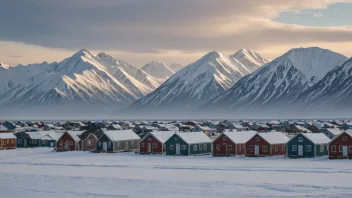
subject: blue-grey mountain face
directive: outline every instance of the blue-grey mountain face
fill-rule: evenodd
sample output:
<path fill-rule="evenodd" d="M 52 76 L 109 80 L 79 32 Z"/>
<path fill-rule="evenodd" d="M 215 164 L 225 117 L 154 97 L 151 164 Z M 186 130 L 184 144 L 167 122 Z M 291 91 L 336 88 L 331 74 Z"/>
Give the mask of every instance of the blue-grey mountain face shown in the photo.
<path fill-rule="evenodd" d="M 299 98 L 302 93 L 307 90 L 322 79 L 329 71 L 345 62 L 348 59 L 343 55 L 319 48 L 302 48 L 291 50 L 282 56 L 267 64 L 261 68 L 243 78 L 238 82 L 229 90 L 211 100 L 203 106 L 204 108 L 218 110 L 227 110 L 232 109 L 232 111 L 241 110 L 241 112 L 248 111 L 254 113 L 260 110 L 264 110 L 276 112 L 284 111 L 292 103 Z"/>

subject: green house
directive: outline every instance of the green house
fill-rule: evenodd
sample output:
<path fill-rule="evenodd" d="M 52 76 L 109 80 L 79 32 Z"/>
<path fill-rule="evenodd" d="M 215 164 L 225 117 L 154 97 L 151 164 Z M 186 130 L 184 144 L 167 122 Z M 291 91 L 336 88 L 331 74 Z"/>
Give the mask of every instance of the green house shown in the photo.
<path fill-rule="evenodd" d="M 327 156 L 328 154 L 327 144 L 331 141 L 325 134 L 321 133 L 301 133 L 299 134 L 298 134 L 290 140 L 287 144 L 287 156 L 290 157 L 306 157 L 311 158 L 323 156 Z"/>
<path fill-rule="evenodd" d="M 202 132 L 187 132 L 183 133 L 176 133 L 172 136 L 165 142 L 166 154 L 167 155 L 199 155 L 210 154 L 212 149 L 212 140 L 206 135 Z"/>

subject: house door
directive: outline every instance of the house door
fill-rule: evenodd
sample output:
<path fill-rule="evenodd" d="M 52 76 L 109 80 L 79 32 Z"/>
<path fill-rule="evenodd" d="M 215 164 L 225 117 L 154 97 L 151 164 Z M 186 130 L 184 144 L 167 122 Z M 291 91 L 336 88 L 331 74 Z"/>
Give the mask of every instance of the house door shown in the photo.
<path fill-rule="evenodd" d="M 176 144 L 176 155 L 180 155 L 180 144 Z"/>
<path fill-rule="evenodd" d="M 230 149 L 231 145 L 226 145 L 226 155 L 229 155 L 230 153 Z"/>
<path fill-rule="evenodd" d="M 348 155 L 348 146 L 344 146 L 342 147 L 343 151 L 343 157 L 347 157 Z"/>
<path fill-rule="evenodd" d="M 303 156 L 303 145 L 298 145 L 298 156 Z"/>
<path fill-rule="evenodd" d="M 103 151 L 107 151 L 107 142 L 103 142 Z"/>
<path fill-rule="evenodd" d="M 259 156 L 259 145 L 255 145 L 254 154 L 254 155 Z"/>
<path fill-rule="evenodd" d="M 27 147 L 27 140 L 25 138 L 23 141 L 24 145 L 24 147 Z"/>
<path fill-rule="evenodd" d="M 67 140 L 65 142 L 65 148 L 64 146 L 65 150 L 70 150 L 70 142 L 71 141 Z"/>
<path fill-rule="evenodd" d="M 54 143 L 52 142 L 50 142 L 50 147 L 54 147 Z"/>
<path fill-rule="evenodd" d="M 151 153 L 151 143 L 148 143 L 147 147 L 148 145 L 148 152 Z"/>

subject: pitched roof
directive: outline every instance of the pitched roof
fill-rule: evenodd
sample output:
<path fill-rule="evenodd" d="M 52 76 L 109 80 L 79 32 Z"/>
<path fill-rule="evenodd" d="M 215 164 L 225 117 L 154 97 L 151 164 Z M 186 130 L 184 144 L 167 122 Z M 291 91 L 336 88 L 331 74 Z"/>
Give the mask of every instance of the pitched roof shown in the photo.
<path fill-rule="evenodd" d="M 154 131 L 156 132 L 152 132 L 148 133 L 151 134 L 153 136 L 162 143 L 165 143 L 170 137 L 176 133 L 175 131 Z M 148 136 L 147 134 L 144 139 L 143 137 L 143 140 Z"/>
<path fill-rule="evenodd" d="M 13 138 L 17 139 L 17 137 L 12 133 L 0 133 L 0 139 L 13 139 Z"/>
<path fill-rule="evenodd" d="M 306 128 L 299 125 L 295 125 L 296 128 L 302 131 L 307 131 L 305 132 L 311 133 L 311 131 Z"/>
<path fill-rule="evenodd" d="M 339 135 L 344 131 L 339 130 L 341 129 L 335 128 L 327 128 L 326 130 L 328 131 L 335 136 Z"/>
<path fill-rule="evenodd" d="M 68 134 L 77 142 L 81 140 L 79 136 L 80 135 L 84 132 L 82 131 L 67 131 Z"/>
<path fill-rule="evenodd" d="M 117 141 L 134 140 L 140 140 L 140 137 L 135 133 L 131 130 L 112 130 L 108 131 L 104 130 L 104 134 L 112 141 Z"/>
<path fill-rule="evenodd" d="M 326 144 L 330 142 L 332 140 L 328 138 L 325 134 L 321 133 L 311 133 L 307 134 L 303 133 L 301 134 L 306 137 L 308 139 L 315 144 Z"/>
<path fill-rule="evenodd" d="M 289 139 L 286 135 L 281 132 L 270 132 L 266 133 L 259 133 L 257 134 L 269 143 L 272 144 L 283 144 L 288 142 L 289 140 Z"/>
<path fill-rule="evenodd" d="M 224 132 L 224 136 L 225 135 L 233 142 L 237 144 L 240 144 L 248 142 L 251 138 L 257 134 L 257 132 L 255 131 L 245 131 L 241 132 Z"/>
<path fill-rule="evenodd" d="M 212 140 L 206 135 L 202 132 L 188 132 L 184 133 L 176 133 L 177 135 L 187 143 L 189 144 L 202 143 L 212 143 Z"/>

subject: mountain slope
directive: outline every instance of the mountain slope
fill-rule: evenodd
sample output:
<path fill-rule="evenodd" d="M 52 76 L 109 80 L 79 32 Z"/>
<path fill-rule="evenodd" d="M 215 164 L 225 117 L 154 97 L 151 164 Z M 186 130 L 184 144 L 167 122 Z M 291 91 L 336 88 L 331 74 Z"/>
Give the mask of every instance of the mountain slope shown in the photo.
<path fill-rule="evenodd" d="M 347 58 L 340 54 L 332 52 L 328 50 L 317 48 L 301 48 L 297 49 L 293 49 L 249 75 L 245 76 L 228 91 L 214 98 L 204 105 L 204 108 L 217 109 L 235 109 L 240 110 L 273 109 L 282 108 L 294 101 L 299 95 L 324 77 L 326 73 L 337 66 L 341 65 Z"/>
<path fill-rule="evenodd" d="M 146 108 L 194 108 L 202 104 L 206 101 L 222 93 L 232 87 L 237 81 L 243 77 L 243 76 L 237 67 L 233 65 L 229 59 L 220 53 L 214 51 L 207 54 L 197 61 L 185 67 L 175 74 L 153 92 L 145 97 L 137 101 L 131 105 L 131 109 Z"/>
<path fill-rule="evenodd" d="M 156 61 L 153 61 L 140 68 L 144 71 L 150 75 L 156 78 L 161 79 L 161 81 L 164 81 L 173 75 L 175 72 L 166 65 L 165 63 Z"/>
<path fill-rule="evenodd" d="M 184 66 L 181 65 L 177 63 L 173 63 L 167 66 L 172 70 L 172 71 L 176 73 L 178 71 L 184 67 Z"/>
<path fill-rule="evenodd" d="M 307 106 L 310 110 L 314 110 L 318 111 L 320 110 L 325 111 L 329 108 L 329 113 L 345 111 L 350 111 L 352 107 L 351 101 L 352 97 L 352 58 L 347 60 L 343 65 L 332 70 L 321 80 L 313 86 L 300 95 L 299 97 L 292 106 Z"/>
<path fill-rule="evenodd" d="M 229 56 L 231 63 L 237 67 L 243 75 L 246 75 L 253 72 L 270 61 L 269 60 L 264 58 L 259 54 L 250 50 L 244 49 L 242 49 L 232 55 Z"/>

